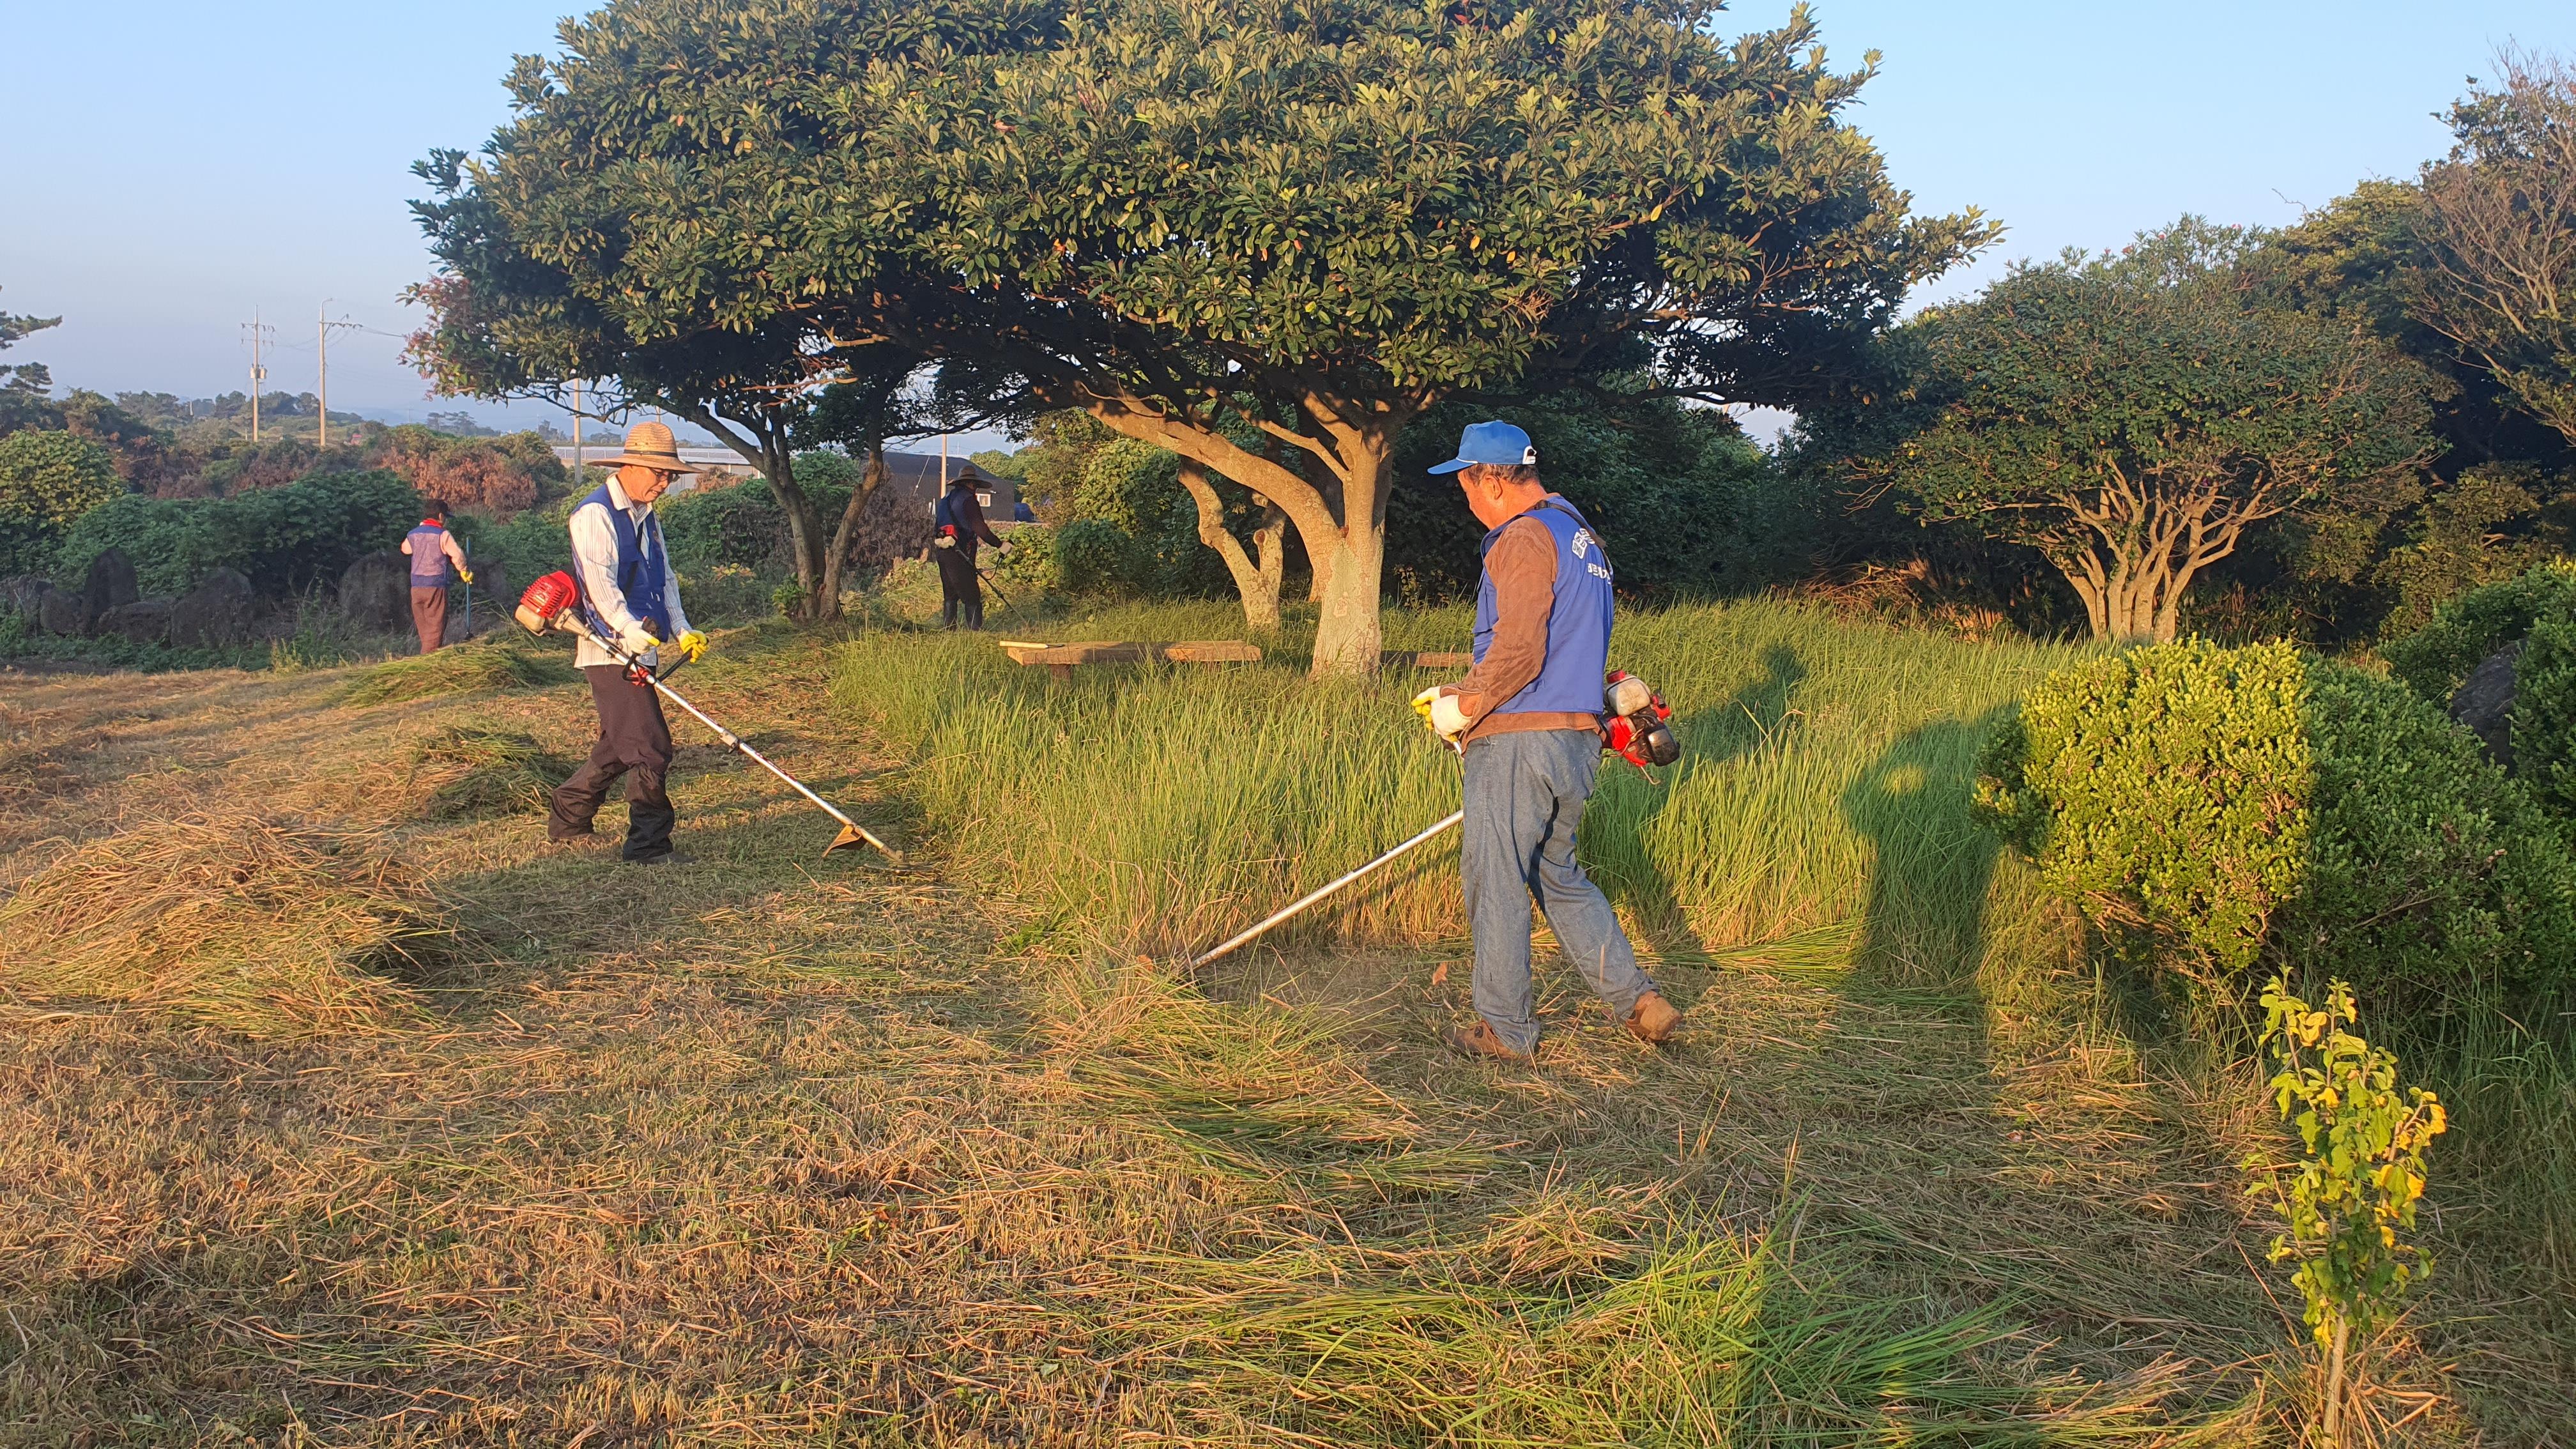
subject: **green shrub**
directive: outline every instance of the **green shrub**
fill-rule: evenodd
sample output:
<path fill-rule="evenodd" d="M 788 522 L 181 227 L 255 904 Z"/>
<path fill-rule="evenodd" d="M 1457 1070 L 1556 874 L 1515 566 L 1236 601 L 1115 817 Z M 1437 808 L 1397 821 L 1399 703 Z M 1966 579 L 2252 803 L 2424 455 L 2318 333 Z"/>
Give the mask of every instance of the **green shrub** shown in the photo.
<path fill-rule="evenodd" d="M 2428 626 L 2380 648 L 2394 676 L 2437 707 L 2444 706 L 2480 663 L 2505 646 L 2528 635 L 2538 617 L 2576 607 L 2576 559 L 2548 562 L 2515 578 L 2477 588 L 2441 606 Z"/>
<path fill-rule="evenodd" d="M 2515 666 L 2516 695 L 2509 722 L 2513 771 L 2543 806 L 2565 820 L 2576 821 L 2576 608 L 2562 607 L 2535 619 Z"/>
<path fill-rule="evenodd" d="M 123 492 L 110 452 L 94 441 L 63 431 L 23 430 L 0 438 L 0 575 L 42 570 L 63 532 L 85 514 Z"/>
<path fill-rule="evenodd" d="M 172 500 L 130 495 L 113 499 L 85 514 L 67 532 L 55 563 L 60 576 L 75 577 L 109 547 L 120 548 L 135 565 L 139 585 L 146 594 L 174 595 L 186 591 L 218 566 L 239 569 L 263 595 L 283 598 L 332 581 L 359 557 L 396 546 L 424 505 L 407 483 L 388 471 L 313 474 L 293 483 L 226 498 Z"/>
<path fill-rule="evenodd" d="M 2544 815 L 2442 714 L 2389 681 L 2276 644 L 2232 650 L 2199 641 L 2128 651 L 2059 673 L 2030 692 L 2015 723 L 1997 733 L 1981 761 L 1980 808 L 2096 926 L 2120 942 L 2174 946 L 2167 958 L 2220 1002 L 2236 1000 L 2244 974 L 2260 961 L 2347 978 L 2371 993 L 2423 1003 L 2491 984 L 2519 996 L 2564 978 L 2576 943 L 2576 865 Z"/>

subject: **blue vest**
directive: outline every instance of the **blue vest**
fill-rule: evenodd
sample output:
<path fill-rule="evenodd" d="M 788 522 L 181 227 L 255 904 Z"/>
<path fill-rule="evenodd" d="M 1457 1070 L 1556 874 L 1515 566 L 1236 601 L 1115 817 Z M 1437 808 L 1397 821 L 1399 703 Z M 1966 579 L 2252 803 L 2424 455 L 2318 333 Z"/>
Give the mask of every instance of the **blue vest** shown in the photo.
<path fill-rule="evenodd" d="M 1521 518 L 1535 518 L 1548 529 L 1557 546 L 1558 566 L 1549 618 L 1546 655 L 1540 674 L 1523 690 L 1496 708 L 1495 713 L 1601 713 L 1614 608 L 1612 571 L 1604 550 L 1582 516 L 1564 499 L 1551 493 L 1541 503 L 1502 526 L 1507 527 Z M 1474 658 L 1481 663 L 1489 648 L 1497 617 L 1496 591 L 1489 575 L 1480 580 L 1475 618 Z M 1479 553 L 1489 552 L 1503 528 L 1487 533 Z"/>
<path fill-rule="evenodd" d="M 441 544 L 447 532 L 442 525 L 424 522 L 408 532 L 407 539 L 410 544 L 410 573 L 413 587 L 443 587 L 448 583 L 449 566 Z"/>
<path fill-rule="evenodd" d="M 610 496 L 607 484 L 593 490 L 574 511 L 596 503 L 606 511 L 618 547 L 613 578 L 633 617 L 653 624 L 656 634 L 667 640 L 672 632 L 663 593 L 666 552 L 656 514 L 648 513 L 641 528 Z M 603 639 L 613 643 L 616 635 L 585 595 L 582 606 L 591 629 Z"/>

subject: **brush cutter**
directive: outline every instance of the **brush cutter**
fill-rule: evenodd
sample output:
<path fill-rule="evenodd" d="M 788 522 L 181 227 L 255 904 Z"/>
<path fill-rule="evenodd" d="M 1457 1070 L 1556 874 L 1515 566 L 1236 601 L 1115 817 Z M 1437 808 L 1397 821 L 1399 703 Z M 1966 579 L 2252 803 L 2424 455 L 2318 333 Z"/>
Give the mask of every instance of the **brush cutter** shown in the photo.
<path fill-rule="evenodd" d="M 513 615 L 520 625 L 536 636 L 557 630 L 591 642 L 626 664 L 631 679 L 647 684 L 709 728 L 726 745 L 761 766 L 841 824 L 841 833 L 823 850 L 825 855 L 864 843 L 875 847 L 891 861 L 899 861 L 901 854 L 669 687 L 662 676 L 636 656 L 599 637 L 578 612 L 579 587 L 569 573 L 558 571 L 535 580 L 524 593 Z"/>
<path fill-rule="evenodd" d="M 1680 744 L 1670 727 L 1671 707 L 1641 679 L 1624 671 L 1613 671 L 1605 679 L 1605 709 L 1610 718 L 1603 730 L 1604 748 L 1645 770 L 1652 765 L 1670 765 L 1680 758 Z M 1193 971 L 1242 947 L 1323 900 L 1463 822 L 1463 810 L 1451 814 L 1360 867 L 1308 893 L 1244 931 L 1185 963 Z M 1452 745 L 1463 756 L 1463 746 Z"/>

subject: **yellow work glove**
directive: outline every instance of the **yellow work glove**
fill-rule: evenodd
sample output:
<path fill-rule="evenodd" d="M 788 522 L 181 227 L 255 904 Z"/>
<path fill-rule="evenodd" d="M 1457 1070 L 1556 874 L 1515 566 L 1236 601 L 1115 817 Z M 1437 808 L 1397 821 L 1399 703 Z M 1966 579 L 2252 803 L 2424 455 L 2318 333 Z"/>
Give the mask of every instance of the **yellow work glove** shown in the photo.
<path fill-rule="evenodd" d="M 466 585 L 470 586 L 474 581 L 474 577 L 470 569 L 460 566 L 458 571 L 461 581 Z"/>
<path fill-rule="evenodd" d="M 686 662 L 694 664 L 703 658 L 708 649 L 708 640 L 702 632 L 688 629 L 679 635 L 673 646 L 683 657 Z"/>
<path fill-rule="evenodd" d="M 1454 747 L 1459 744 L 1459 738 L 1468 726 L 1468 721 L 1454 694 L 1444 692 L 1443 687 L 1434 686 L 1421 691 L 1412 701 L 1413 708 L 1435 735 Z"/>

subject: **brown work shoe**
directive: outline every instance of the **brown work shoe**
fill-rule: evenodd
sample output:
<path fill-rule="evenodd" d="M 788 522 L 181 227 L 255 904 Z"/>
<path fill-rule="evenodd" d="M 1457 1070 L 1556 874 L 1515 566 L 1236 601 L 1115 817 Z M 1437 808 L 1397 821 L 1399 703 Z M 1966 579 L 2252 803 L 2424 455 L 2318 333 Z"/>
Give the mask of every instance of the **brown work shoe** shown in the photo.
<path fill-rule="evenodd" d="M 1624 1020 L 1625 1028 L 1639 1040 L 1651 1045 L 1662 1046 L 1682 1022 L 1682 1014 L 1670 1005 L 1658 992 L 1649 991 L 1641 995 Z"/>
<path fill-rule="evenodd" d="M 593 832 L 586 831 L 576 834 L 556 836 L 550 835 L 547 844 L 550 849 L 560 852 L 578 854 L 600 851 L 614 844 L 610 838 Z"/>
<path fill-rule="evenodd" d="M 1526 1065 L 1533 1060 L 1532 1056 L 1515 1051 L 1499 1037 L 1488 1022 L 1479 1017 L 1465 1026 L 1448 1028 L 1442 1038 L 1451 1046 L 1469 1057 L 1483 1056 Z"/>

